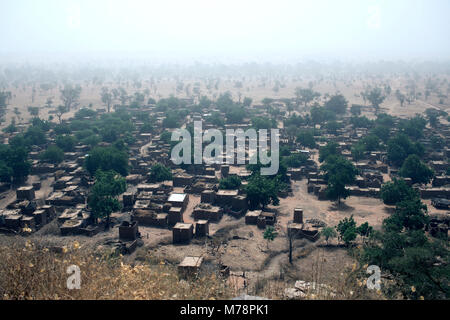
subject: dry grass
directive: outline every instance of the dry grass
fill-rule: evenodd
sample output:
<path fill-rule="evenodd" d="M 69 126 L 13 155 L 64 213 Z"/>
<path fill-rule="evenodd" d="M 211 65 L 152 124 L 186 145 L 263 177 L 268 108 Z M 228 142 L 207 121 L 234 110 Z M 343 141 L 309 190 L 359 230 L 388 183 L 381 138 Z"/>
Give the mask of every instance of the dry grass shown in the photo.
<path fill-rule="evenodd" d="M 203 276 L 188 281 L 179 279 L 175 267 L 162 262 L 156 265 L 144 264 L 126 264 L 121 256 L 112 255 L 108 252 L 95 252 L 82 248 L 75 242 L 69 247 L 64 247 L 59 251 L 29 241 L 0 247 L 0 299 L 226 299 L 231 297 L 231 292 L 225 285 L 224 281 L 215 275 Z M 68 290 L 66 282 L 69 276 L 66 271 L 70 265 L 78 265 L 81 271 L 81 289 Z"/>

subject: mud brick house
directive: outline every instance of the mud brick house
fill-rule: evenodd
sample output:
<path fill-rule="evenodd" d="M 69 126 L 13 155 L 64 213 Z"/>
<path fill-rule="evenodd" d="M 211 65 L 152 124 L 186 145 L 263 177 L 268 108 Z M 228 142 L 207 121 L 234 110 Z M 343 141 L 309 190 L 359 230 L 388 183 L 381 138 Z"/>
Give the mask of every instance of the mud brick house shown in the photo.
<path fill-rule="evenodd" d="M 446 210 L 450 209 L 450 200 L 442 198 L 435 198 L 433 199 L 432 199 L 431 203 L 435 208 L 440 209 Z"/>
<path fill-rule="evenodd" d="M 257 223 L 258 218 L 261 214 L 262 211 L 260 210 L 255 210 L 253 211 L 248 211 L 245 216 L 245 223 L 251 225 L 256 225 Z"/>
<path fill-rule="evenodd" d="M 193 237 L 194 233 L 194 229 L 192 224 L 188 223 L 178 223 L 173 227 L 172 231 L 173 235 L 173 243 L 188 243 Z"/>
<path fill-rule="evenodd" d="M 121 225 L 119 227 L 119 239 L 122 240 L 129 241 L 133 241 L 137 239 L 139 234 L 138 227 L 138 222 L 136 221 L 131 222 L 125 221 L 123 221 Z"/>
<path fill-rule="evenodd" d="M 238 196 L 239 193 L 238 190 L 218 190 L 215 196 L 215 201 L 218 205 L 223 206 L 231 206 L 232 204 L 232 199 L 237 196 Z"/>
<path fill-rule="evenodd" d="M 125 208 L 129 208 L 133 207 L 135 200 L 135 195 L 133 193 L 129 192 L 125 193 L 124 193 L 122 197 L 123 201 L 123 207 Z"/>
<path fill-rule="evenodd" d="M 35 195 L 34 188 L 31 186 L 23 186 L 25 187 L 21 187 L 16 190 L 16 196 L 18 200 L 33 200 L 35 199 Z"/>
<path fill-rule="evenodd" d="M 183 187 L 190 186 L 194 181 L 194 177 L 191 175 L 185 174 L 183 175 L 177 175 L 173 177 L 173 187 Z"/>
<path fill-rule="evenodd" d="M 145 225 L 152 226 L 157 225 L 157 214 L 156 212 L 152 210 L 141 209 L 137 209 L 133 212 L 132 217 L 132 221 L 136 221 L 137 222 L 141 225 Z"/>
<path fill-rule="evenodd" d="M 56 180 L 55 181 L 53 185 L 54 190 L 59 190 L 64 189 L 67 185 L 74 177 L 72 176 L 64 176 L 62 177 L 61 177 Z"/>
<path fill-rule="evenodd" d="M 419 190 L 421 198 L 425 199 L 438 198 L 450 199 L 450 188 L 424 188 Z"/>
<path fill-rule="evenodd" d="M 182 262 L 178 265 L 178 273 L 180 278 L 187 278 L 196 276 L 199 272 L 202 264 L 203 262 L 203 257 L 185 257 Z"/>
<path fill-rule="evenodd" d="M 435 187 L 441 187 L 450 184 L 450 176 L 435 176 L 432 182 L 432 186 Z"/>
<path fill-rule="evenodd" d="M 196 220 L 219 221 L 222 217 L 222 209 L 219 207 L 210 205 L 210 204 L 201 203 L 194 208 L 193 212 L 193 216 L 195 220 Z"/>
<path fill-rule="evenodd" d="M 199 238 L 208 236 L 209 234 L 209 221 L 207 220 L 200 220 L 196 222 L 195 229 L 195 237 Z"/>
<path fill-rule="evenodd" d="M 215 191 L 213 190 L 204 190 L 201 194 L 201 202 L 204 203 L 214 203 L 215 199 Z"/>
<path fill-rule="evenodd" d="M 184 208 L 171 206 L 168 211 L 168 221 L 169 225 L 173 225 L 179 222 L 184 222 L 183 217 L 183 209 Z"/>
<path fill-rule="evenodd" d="M 180 193 L 174 193 L 170 195 L 169 195 L 167 202 L 171 204 L 172 207 L 177 207 L 182 208 L 182 210 L 183 212 L 186 208 L 188 204 L 189 200 L 189 196 L 188 194 Z"/>
<path fill-rule="evenodd" d="M 294 215 L 293 219 L 294 223 L 303 224 L 303 209 L 301 208 L 295 208 L 294 211 Z"/>

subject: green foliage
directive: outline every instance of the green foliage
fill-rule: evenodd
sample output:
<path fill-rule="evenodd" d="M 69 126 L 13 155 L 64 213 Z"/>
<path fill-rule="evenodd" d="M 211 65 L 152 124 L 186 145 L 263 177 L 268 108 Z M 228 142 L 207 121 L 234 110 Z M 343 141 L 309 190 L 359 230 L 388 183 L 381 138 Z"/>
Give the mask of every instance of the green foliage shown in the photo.
<path fill-rule="evenodd" d="M 346 112 L 348 104 L 348 102 L 342 94 L 336 94 L 338 95 L 331 96 L 324 106 L 327 109 L 331 111 L 337 115 L 344 115 Z"/>
<path fill-rule="evenodd" d="M 399 202 L 395 212 L 392 216 L 384 220 L 382 232 L 375 233 L 372 240 L 367 244 L 363 251 L 361 262 L 378 265 L 383 271 L 392 275 L 394 283 L 384 288 L 385 294 L 394 297 L 399 294 L 408 299 L 418 299 L 422 297 L 426 299 L 450 299 L 450 290 L 448 280 L 450 274 L 448 242 L 435 238 L 426 237 L 425 228 L 429 222 L 429 218 L 426 212 L 426 208 L 418 197 Z"/>
<path fill-rule="evenodd" d="M 354 183 L 356 178 L 357 170 L 353 164 L 349 161 L 341 156 L 332 155 L 326 158 L 325 163 L 321 166 L 321 170 L 325 171 L 325 178 L 328 184 L 327 189 L 327 196 L 331 199 L 340 201 L 341 198 L 347 198 L 350 192 L 346 189 L 345 185 Z"/>
<path fill-rule="evenodd" d="M 151 167 L 150 175 L 149 176 L 149 180 L 152 182 L 159 182 L 168 180 L 172 180 L 172 174 L 171 170 L 162 164 L 158 163 Z"/>
<path fill-rule="evenodd" d="M 219 181 L 219 189 L 233 190 L 236 189 L 240 188 L 242 182 L 240 177 L 235 175 L 230 175 L 229 177 L 223 178 Z"/>
<path fill-rule="evenodd" d="M 252 127 L 257 130 L 264 129 L 270 130 L 272 128 L 276 128 L 277 124 L 275 119 L 271 119 L 260 117 L 254 117 L 256 118 L 252 118 L 251 123 L 252 123 Z"/>
<path fill-rule="evenodd" d="M 351 215 L 350 218 L 345 218 L 339 222 L 336 228 L 339 234 L 339 237 L 347 246 L 351 244 L 351 242 L 355 240 L 357 236 L 357 230 L 356 223 L 353 218 L 353 215 Z"/>
<path fill-rule="evenodd" d="M 97 114 L 98 113 L 94 110 L 86 108 L 82 108 L 76 112 L 74 116 L 75 118 L 76 119 L 81 120 L 85 118 L 95 117 Z"/>
<path fill-rule="evenodd" d="M 407 177 L 411 178 L 413 183 L 429 183 L 434 176 L 433 170 L 423 163 L 417 155 L 413 154 L 407 157 L 402 166 L 398 174 L 403 177 Z"/>
<path fill-rule="evenodd" d="M 267 226 L 263 234 L 263 237 L 266 241 L 267 239 L 267 245 L 270 241 L 274 241 L 274 240 L 278 234 L 275 230 L 275 228 L 271 226 Z"/>
<path fill-rule="evenodd" d="M 299 132 L 296 138 L 296 141 L 302 145 L 303 147 L 314 148 L 316 147 L 316 144 L 314 136 L 314 132 L 311 130 L 303 130 Z"/>
<path fill-rule="evenodd" d="M 337 115 L 333 112 L 323 107 L 317 106 L 312 106 L 311 109 L 310 113 L 311 119 L 313 124 L 321 124 L 327 121 L 335 120 Z"/>
<path fill-rule="evenodd" d="M 108 171 L 104 172 L 100 170 L 95 174 L 95 183 L 91 189 L 88 198 L 88 204 L 94 218 L 107 218 L 109 223 L 109 217 L 112 212 L 120 210 L 121 206 L 117 198 L 117 196 L 126 191 L 126 183 L 125 178 L 121 177 L 114 171 Z"/>
<path fill-rule="evenodd" d="M 397 203 L 396 206 L 395 214 L 384 220 L 383 224 L 385 229 L 388 231 L 393 231 L 400 232 L 404 229 L 409 230 L 420 230 L 424 228 L 428 225 L 429 221 L 429 217 L 426 213 L 428 207 L 421 202 L 420 198 L 416 197 L 416 198 L 404 200 Z"/>
<path fill-rule="evenodd" d="M 31 164 L 28 160 L 28 149 L 24 143 L 24 139 L 22 137 L 21 141 L 16 140 L 16 141 L 9 145 L 0 145 L 0 161 L 3 162 L 2 179 L 9 181 L 21 182 L 25 181 L 30 172 L 31 168 Z"/>
<path fill-rule="evenodd" d="M 424 150 L 423 146 L 419 142 L 413 143 L 405 134 L 399 133 L 394 137 L 389 140 L 387 146 L 387 154 L 388 160 L 398 167 L 402 166 L 403 162 L 408 156 L 412 154 L 417 154 L 415 155 L 420 156 L 423 154 Z"/>
<path fill-rule="evenodd" d="M 0 160 L 0 182 L 11 182 L 13 174 L 13 172 L 11 168 L 2 160 Z"/>
<path fill-rule="evenodd" d="M 54 164 L 58 164 L 62 162 L 64 159 L 64 152 L 57 146 L 51 145 L 53 146 L 49 146 L 40 156 L 40 159 L 44 161 L 49 162 Z"/>
<path fill-rule="evenodd" d="M 293 115 L 284 120 L 284 127 L 294 126 L 299 127 L 303 125 L 304 125 L 305 121 L 300 115 L 293 114 Z"/>
<path fill-rule="evenodd" d="M 320 148 L 319 151 L 319 161 L 322 162 L 326 161 L 326 160 L 329 156 L 336 155 L 340 155 L 340 153 L 338 150 L 338 144 L 335 142 L 328 142 L 326 146 Z"/>
<path fill-rule="evenodd" d="M 278 179 L 272 179 L 262 176 L 258 174 L 253 174 L 250 178 L 247 185 L 243 187 L 247 195 L 247 200 L 249 203 L 250 208 L 255 209 L 261 205 L 263 208 L 269 204 L 279 205 L 278 193 L 280 188 L 280 184 Z"/>
<path fill-rule="evenodd" d="M 70 135 L 60 135 L 56 137 L 56 145 L 65 152 L 70 152 L 74 151 L 77 141 L 75 137 Z"/>
<path fill-rule="evenodd" d="M 415 140 L 420 139 L 423 135 L 423 131 L 426 126 L 427 121 L 421 116 L 417 114 L 414 118 L 407 120 L 402 120 L 399 125 L 400 130 L 411 138 Z"/>
<path fill-rule="evenodd" d="M 225 123 L 223 116 L 218 112 L 214 112 L 208 117 L 208 121 L 212 123 L 214 126 L 218 127 L 222 127 L 226 124 Z"/>
<path fill-rule="evenodd" d="M 324 236 L 328 246 L 328 242 L 330 238 L 331 239 L 337 237 L 337 233 L 335 229 L 336 228 L 330 227 L 325 227 L 321 232 L 321 236 Z"/>
<path fill-rule="evenodd" d="M 306 107 L 308 103 L 309 103 L 320 96 L 320 93 L 316 92 L 309 88 L 301 88 L 299 87 L 295 89 L 296 100 L 298 105 L 301 103 L 303 103 L 305 107 Z"/>
<path fill-rule="evenodd" d="M 288 156 L 282 158 L 281 162 L 287 167 L 294 168 L 298 168 L 305 165 L 306 164 L 309 157 L 306 155 L 302 153 L 293 153 Z"/>
<path fill-rule="evenodd" d="M 328 133 L 336 135 L 338 130 L 342 128 L 342 123 L 340 123 L 336 121 L 332 120 L 333 121 L 329 121 L 325 124 L 325 128 L 326 128 Z"/>
<path fill-rule="evenodd" d="M 128 155 L 124 152 L 117 149 L 113 147 L 94 147 L 88 155 L 85 160 L 85 165 L 86 169 L 91 175 L 95 175 L 96 171 L 100 169 L 100 170 L 105 171 L 113 170 L 119 173 L 124 176 L 126 176 L 128 171 Z"/>
<path fill-rule="evenodd" d="M 377 88 L 372 89 L 370 92 L 369 91 L 366 97 L 371 103 L 374 108 L 375 108 L 376 112 L 378 112 L 380 105 L 385 99 L 386 98 L 382 93 L 382 89 L 377 87 Z"/>
<path fill-rule="evenodd" d="M 380 140 L 376 135 L 370 134 L 362 138 L 360 142 L 364 145 L 365 152 L 366 151 L 370 151 L 368 152 L 379 150 L 380 148 Z"/>
<path fill-rule="evenodd" d="M 252 103 L 252 99 L 248 97 L 244 97 L 243 101 L 243 105 L 246 107 L 250 107 Z"/>
<path fill-rule="evenodd" d="M 233 106 L 227 110 L 226 115 L 227 123 L 231 124 L 242 123 L 247 114 L 244 108 L 237 106 Z"/>
<path fill-rule="evenodd" d="M 56 124 L 53 130 L 57 135 L 69 134 L 73 133 L 72 132 L 71 126 L 70 126 L 67 124 Z M 80 129 L 79 126 L 78 129 Z"/>
<path fill-rule="evenodd" d="M 369 128 L 373 126 L 373 121 L 369 120 L 366 116 L 358 117 L 355 116 L 350 119 L 350 123 L 356 128 Z"/>
<path fill-rule="evenodd" d="M 30 126 L 27 130 L 24 135 L 27 145 L 31 146 L 34 145 L 39 145 L 37 146 L 44 145 L 47 141 L 47 139 L 44 130 L 43 131 L 41 127 Z"/>
<path fill-rule="evenodd" d="M 351 114 L 355 117 L 359 116 L 361 113 L 362 106 L 361 105 L 353 104 L 352 105 L 350 109 Z"/>
<path fill-rule="evenodd" d="M 383 125 L 376 125 L 370 132 L 371 134 L 376 136 L 385 143 L 388 141 L 390 134 L 390 128 Z"/>
<path fill-rule="evenodd" d="M 360 142 L 359 142 L 354 145 L 353 145 L 351 149 L 352 157 L 354 161 L 358 161 L 364 158 L 365 153 L 366 149 L 364 145 Z"/>
<path fill-rule="evenodd" d="M 407 200 L 413 199 L 419 197 L 418 192 L 406 184 L 406 182 L 402 179 L 398 179 L 394 178 L 393 181 L 387 182 L 381 187 L 381 197 L 384 203 L 390 205 L 394 205 L 400 202 Z"/>
<path fill-rule="evenodd" d="M 357 227 L 356 232 L 364 238 L 369 237 L 370 235 L 373 231 L 373 227 L 368 224 L 368 222 L 366 222 Z"/>

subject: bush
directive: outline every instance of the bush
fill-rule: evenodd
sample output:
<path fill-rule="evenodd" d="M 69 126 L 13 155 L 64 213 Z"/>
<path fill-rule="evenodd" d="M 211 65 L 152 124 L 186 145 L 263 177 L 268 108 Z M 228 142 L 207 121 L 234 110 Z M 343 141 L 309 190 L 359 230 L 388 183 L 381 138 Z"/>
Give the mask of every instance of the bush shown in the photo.
<path fill-rule="evenodd" d="M 55 164 L 57 164 L 61 163 L 64 159 L 64 152 L 57 146 L 49 146 L 46 151 L 43 152 L 40 156 L 41 160 Z"/>
<path fill-rule="evenodd" d="M 224 189 L 231 190 L 238 189 L 241 185 L 241 178 L 235 175 L 231 175 L 231 176 L 221 179 L 219 183 L 219 189 Z"/>
<path fill-rule="evenodd" d="M 94 175 L 98 169 L 105 171 L 113 170 L 124 176 L 126 176 L 128 172 L 128 155 L 124 152 L 117 149 L 113 147 L 95 147 L 88 155 L 86 158 L 85 163 L 86 170 L 92 175 Z"/>
<path fill-rule="evenodd" d="M 418 193 L 414 189 L 407 185 L 403 179 L 398 179 L 394 178 L 393 181 L 384 184 L 381 189 L 381 197 L 384 203 L 388 205 L 394 205 L 402 201 L 419 197 Z"/>

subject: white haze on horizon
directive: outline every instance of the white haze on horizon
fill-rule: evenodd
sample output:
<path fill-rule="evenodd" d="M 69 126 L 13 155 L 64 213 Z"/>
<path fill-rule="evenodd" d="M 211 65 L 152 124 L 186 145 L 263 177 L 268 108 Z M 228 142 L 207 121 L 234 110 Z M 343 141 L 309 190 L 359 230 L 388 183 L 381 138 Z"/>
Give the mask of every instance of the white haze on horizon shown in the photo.
<path fill-rule="evenodd" d="M 3 0 L 0 4 L 0 31 L 3 41 L 0 47 L 0 63 L 9 60 L 36 61 L 68 61 L 93 59 L 101 62 L 112 60 L 131 61 L 135 60 L 180 63 L 196 61 L 205 62 L 255 62 L 291 63 L 300 59 L 347 60 L 395 60 L 400 59 L 447 60 L 450 56 L 449 32 L 450 28 L 450 0 L 309 0 L 276 0 L 272 1 L 260 0 L 166 0 L 162 1 L 138 0 L 81 0 L 77 1 L 57 0 Z"/>

